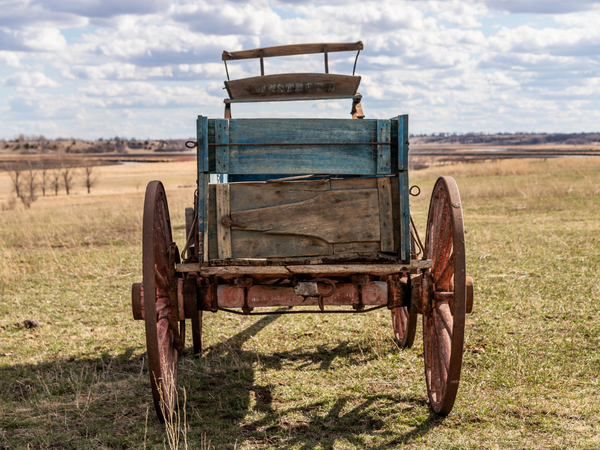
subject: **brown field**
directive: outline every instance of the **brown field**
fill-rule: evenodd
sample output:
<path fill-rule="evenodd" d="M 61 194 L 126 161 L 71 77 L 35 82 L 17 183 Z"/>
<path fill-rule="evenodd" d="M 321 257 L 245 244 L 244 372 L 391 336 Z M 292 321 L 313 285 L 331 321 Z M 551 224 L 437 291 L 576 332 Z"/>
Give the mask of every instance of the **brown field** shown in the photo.
<path fill-rule="evenodd" d="M 438 167 L 411 171 L 411 184 L 418 184 L 424 193 L 411 200 L 411 210 L 419 230 L 424 230 L 430 193 L 438 175 L 452 175 L 458 180 L 465 217 L 468 273 L 475 279 L 475 307 L 467 322 L 463 372 L 456 406 L 448 417 L 436 417 L 429 410 L 423 372 L 421 325 L 413 348 L 402 352 L 393 344 L 389 311 L 344 317 L 320 316 L 238 317 L 220 313 L 206 315 L 204 327 L 205 346 L 202 359 L 194 361 L 189 352 L 180 361 L 180 425 L 166 429 L 154 416 L 145 356 L 144 326 L 131 318 L 130 283 L 141 281 L 141 227 L 144 190 L 148 181 L 159 178 L 165 184 L 176 241 L 183 247 L 184 208 L 191 205 L 197 175 L 194 161 L 96 167 L 98 180 L 90 195 L 79 181 L 72 194 L 40 196 L 28 209 L 14 200 L 8 173 L 0 171 L 0 371 L 0 449 L 131 449 L 154 448 L 249 449 L 598 449 L 600 444 L 600 158 L 545 159 L 519 159 Z M 41 326 L 31 329 L 21 326 L 26 319 L 37 320 Z"/>

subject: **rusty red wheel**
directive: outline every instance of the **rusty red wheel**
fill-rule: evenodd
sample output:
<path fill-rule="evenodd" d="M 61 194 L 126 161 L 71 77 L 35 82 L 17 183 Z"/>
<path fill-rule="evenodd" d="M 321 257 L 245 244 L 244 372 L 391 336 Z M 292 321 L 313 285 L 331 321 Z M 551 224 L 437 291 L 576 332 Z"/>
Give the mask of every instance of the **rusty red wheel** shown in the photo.
<path fill-rule="evenodd" d="M 423 280 L 423 295 L 424 313 L 423 322 L 425 373 L 429 399 L 432 409 L 439 414 L 446 415 L 452 410 L 458 390 L 461 371 L 464 339 L 465 313 L 467 294 L 467 282 L 465 262 L 465 243 L 461 200 L 455 180 L 450 177 L 442 177 L 437 180 L 432 195 L 429 211 L 425 248 L 425 258 L 433 261 L 433 267 L 425 272 Z"/>
<path fill-rule="evenodd" d="M 417 314 L 410 314 L 407 307 L 399 307 L 391 309 L 392 322 L 394 333 L 394 337 L 395 341 L 400 348 L 405 349 L 412 347 L 416 332 L 417 318 Z"/>
<path fill-rule="evenodd" d="M 394 334 L 394 339 L 396 343 L 400 348 L 405 349 L 412 347 L 415 338 L 418 314 L 414 313 L 409 313 L 408 307 L 399 307 L 391 309 L 391 315 Z M 400 277 L 396 275 L 396 280 L 400 280 L 402 277 L 405 282 L 408 275 L 404 275 Z"/>
<path fill-rule="evenodd" d="M 175 271 L 175 264 L 177 256 L 177 249 L 172 240 L 171 229 L 167 201 L 163 185 L 158 181 L 153 181 L 148 184 L 145 197 L 143 223 L 143 283 L 147 352 L 150 380 L 157 417 L 162 421 L 171 416 L 176 409 L 177 389 L 178 353 L 183 351 L 184 321 L 179 321 L 177 293 L 177 279 Z M 155 311 L 154 315 L 148 312 Z"/>

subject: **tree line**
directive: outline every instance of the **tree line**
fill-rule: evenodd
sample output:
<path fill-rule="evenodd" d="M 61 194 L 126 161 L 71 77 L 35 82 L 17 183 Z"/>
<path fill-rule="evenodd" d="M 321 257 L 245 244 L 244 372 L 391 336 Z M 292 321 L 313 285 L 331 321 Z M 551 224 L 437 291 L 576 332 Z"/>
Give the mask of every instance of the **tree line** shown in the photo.
<path fill-rule="evenodd" d="M 41 159 L 37 160 L 17 161 L 3 163 L 2 167 L 8 174 L 10 178 L 14 195 L 12 203 L 16 200 L 21 202 L 25 208 L 30 208 L 32 203 L 36 201 L 39 197 L 53 194 L 57 196 L 63 189 L 67 196 L 72 193 L 74 185 L 79 182 L 87 189 L 87 193 L 90 194 L 97 181 L 97 173 L 94 162 L 86 158 L 76 161 L 49 161 Z"/>

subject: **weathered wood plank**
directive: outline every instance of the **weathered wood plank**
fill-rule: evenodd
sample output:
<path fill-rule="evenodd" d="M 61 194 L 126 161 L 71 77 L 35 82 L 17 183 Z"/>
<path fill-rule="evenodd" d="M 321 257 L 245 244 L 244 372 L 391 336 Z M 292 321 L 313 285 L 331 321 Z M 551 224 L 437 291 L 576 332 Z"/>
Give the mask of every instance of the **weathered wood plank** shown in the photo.
<path fill-rule="evenodd" d="M 270 144 L 263 146 L 231 146 L 229 150 L 229 174 L 312 174 L 316 173 L 376 175 L 377 153 L 376 145 L 366 144 L 358 145 L 327 145 L 334 143 L 360 143 L 377 142 L 376 120 L 310 119 L 230 119 L 229 124 L 229 143 L 252 144 Z M 271 145 L 276 143 L 289 144 L 309 143 L 326 145 Z"/>
<path fill-rule="evenodd" d="M 216 185 L 209 185 L 208 213 L 209 214 L 208 223 L 209 249 L 209 260 L 214 260 L 218 259 L 218 247 L 216 213 Z"/>
<path fill-rule="evenodd" d="M 231 231 L 229 227 L 225 227 L 221 222 L 222 219 L 230 215 L 230 186 L 226 183 L 216 185 L 216 218 L 218 246 L 218 253 L 219 259 L 228 259 L 232 258 Z"/>
<path fill-rule="evenodd" d="M 266 182 L 256 182 L 230 183 L 230 198 L 231 212 L 236 212 L 261 208 L 278 206 L 288 204 L 295 203 L 313 198 L 328 190 L 330 186 L 329 180 L 307 180 L 309 181 Z"/>
<path fill-rule="evenodd" d="M 267 275 L 316 274 L 348 274 L 365 273 L 377 275 L 382 275 L 405 272 L 416 269 L 426 269 L 432 266 L 432 260 L 414 260 L 407 264 L 346 264 L 324 265 L 301 265 L 279 266 L 202 266 L 197 263 L 178 264 L 176 269 L 180 272 L 192 272 L 199 273 L 203 276 L 218 275 L 244 275 L 263 274 Z"/>
<path fill-rule="evenodd" d="M 377 174 L 382 175 L 387 175 L 391 173 L 391 145 L 377 145 Z M 389 120 L 377 120 L 377 142 L 390 142 L 391 134 L 391 126 Z"/>
<path fill-rule="evenodd" d="M 376 178 L 360 177 L 356 177 L 354 178 L 333 178 L 329 180 L 331 185 L 331 190 L 342 190 L 365 189 L 377 189 L 377 185 Z"/>
<path fill-rule="evenodd" d="M 224 81 L 230 100 L 226 103 L 242 102 L 286 101 L 343 98 L 354 98 L 361 80 L 361 76 L 352 76 L 335 74 L 309 73 L 288 73 L 263 76 L 234 80 Z"/>
<path fill-rule="evenodd" d="M 399 206 L 400 202 L 399 197 L 399 185 L 398 178 L 398 176 L 390 177 L 391 184 L 392 204 L 393 223 L 392 227 L 393 231 L 394 249 L 395 252 L 399 252 L 400 234 L 400 228 L 401 224 L 400 219 L 400 210 Z"/>
<path fill-rule="evenodd" d="M 246 230 L 262 231 L 271 234 L 290 234 L 316 237 L 330 243 L 360 241 L 380 241 L 380 225 L 372 218 L 379 217 L 378 204 L 378 191 L 373 189 L 363 189 L 348 191 L 327 191 L 315 198 L 293 204 L 232 213 L 232 220 L 246 225 Z"/>
<path fill-rule="evenodd" d="M 223 146 L 216 146 L 215 149 L 216 173 L 220 173 L 225 174 L 229 173 L 229 147 L 225 145 Z M 229 119 L 216 119 L 215 128 L 216 126 L 215 144 L 229 144 Z"/>
<path fill-rule="evenodd" d="M 408 264 L 347 264 L 325 265 L 310 265 L 284 266 L 292 273 L 304 273 L 308 274 L 327 273 L 333 274 L 356 273 L 386 274 L 397 273 L 417 268 L 425 268 L 425 266 L 431 267 L 431 263 L 427 264 L 415 259 Z"/>
<path fill-rule="evenodd" d="M 372 242 L 360 242 L 342 243 L 338 243 L 334 244 L 334 254 L 338 254 L 355 253 L 368 253 L 372 252 L 376 254 L 380 249 L 380 243 L 370 241 Z M 361 256 L 357 254 L 357 259 Z"/>
<path fill-rule="evenodd" d="M 224 51 L 221 57 L 223 61 L 255 58 L 266 57 L 272 57 L 308 54 L 323 53 L 326 45 L 328 53 L 348 51 L 358 51 L 363 49 L 363 45 L 362 40 L 354 43 L 326 43 L 304 44 L 297 44 L 278 46 L 260 48 L 230 52 Z"/>
<path fill-rule="evenodd" d="M 391 192 L 391 182 L 389 177 L 377 177 L 379 204 L 380 243 L 381 251 L 394 251 L 393 232 L 392 197 Z"/>
<path fill-rule="evenodd" d="M 284 234 L 269 234 L 259 231 L 248 231 L 241 229 L 231 229 L 232 242 L 232 252 L 233 258 L 246 258 L 289 257 L 295 257 L 299 255 L 309 256 L 330 255 L 333 253 L 333 246 L 325 241 L 311 236 L 304 236 Z"/>
<path fill-rule="evenodd" d="M 213 260 L 209 263 L 214 266 L 237 265 L 264 266 L 279 265 L 302 265 L 325 264 L 350 263 L 396 263 L 397 257 L 377 251 L 375 252 L 359 252 L 311 256 L 293 257 L 245 258 L 238 258 L 227 260 Z M 370 243 L 378 245 L 379 243 Z"/>
<path fill-rule="evenodd" d="M 218 275 L 227 275 L 234 274 L 245 275 L 271 274 L 278 275 L 276 274 L 286 275 L 290 273 L 288 269 L 284 266 L 268 266 L 270 267 L 262 266 L 210 266 L 208 267 L 200 267 L 196 270 L 190 270 L 190 271 L 199 273 L 203 276 Z"/>

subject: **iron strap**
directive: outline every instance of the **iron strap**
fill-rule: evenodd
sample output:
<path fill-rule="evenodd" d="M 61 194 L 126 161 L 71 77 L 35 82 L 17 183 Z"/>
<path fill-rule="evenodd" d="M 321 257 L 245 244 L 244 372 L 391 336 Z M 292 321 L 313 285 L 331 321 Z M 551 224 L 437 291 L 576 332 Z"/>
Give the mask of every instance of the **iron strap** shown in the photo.
<path fill-rule="evenodd" d="M 232 146 L 329 146 L 352 145 L 396 145 L 398 142 L 349 142 L 337 143 L 324 142 L 320 143 L 209 143 L 208 146 L 216 146 L 220 147 L 225 146 L 229 147 Z"/>

